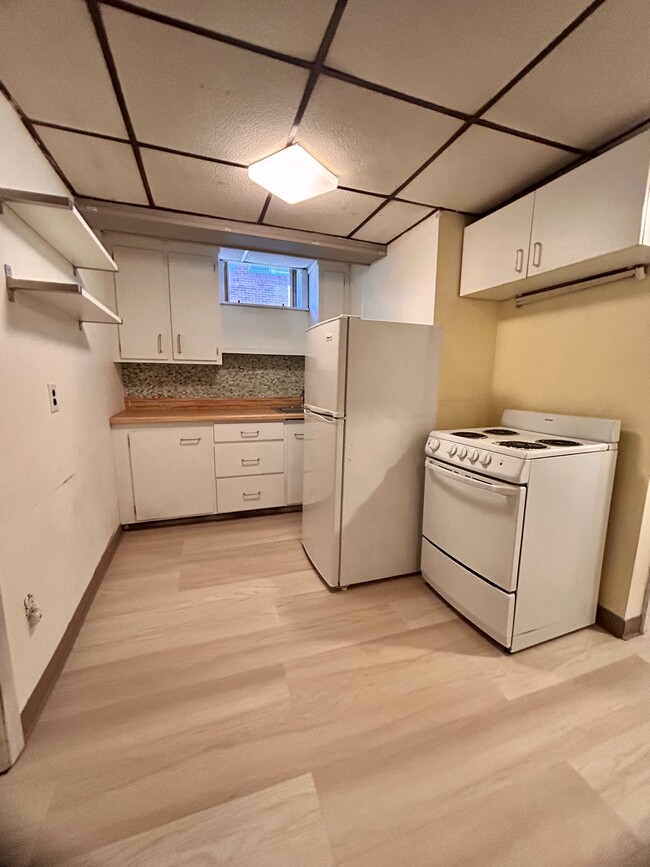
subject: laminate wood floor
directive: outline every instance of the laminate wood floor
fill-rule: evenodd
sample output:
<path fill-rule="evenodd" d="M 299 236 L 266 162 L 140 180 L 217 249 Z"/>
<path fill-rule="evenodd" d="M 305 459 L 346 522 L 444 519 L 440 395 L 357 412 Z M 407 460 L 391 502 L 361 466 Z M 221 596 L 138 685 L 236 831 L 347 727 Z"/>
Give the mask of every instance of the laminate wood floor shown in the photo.
<path fill-rule="evenodd" d="M 443 604 L 417 575 L 331 594 L 313 572 L 300 546 L 299 513 L 131 532 L 124 537 L 62 675 L 21 759 L 0 781 L 1 864 L 22 867 L 50 864 L 89 867 L 230 865 L 234 867 L 549 867 L 650 866 L 650 636 L 622 642 L 593 627 L 510 657 Z"/>

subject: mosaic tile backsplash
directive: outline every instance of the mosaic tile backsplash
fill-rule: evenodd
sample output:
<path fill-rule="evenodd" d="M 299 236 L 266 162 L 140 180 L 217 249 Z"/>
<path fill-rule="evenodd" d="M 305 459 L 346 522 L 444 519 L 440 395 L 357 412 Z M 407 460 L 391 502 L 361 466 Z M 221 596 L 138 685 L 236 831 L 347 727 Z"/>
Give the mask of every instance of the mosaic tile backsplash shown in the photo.
<path fill-rule="evenodd" d="M 223 365 L 213 365 L 122 363 L 121 368 L 125 396 L 138 399 L 151 398 L 258 398 L 300 395 L 304 385 L 304 358 L 300 356 L 223 354 Z"/>

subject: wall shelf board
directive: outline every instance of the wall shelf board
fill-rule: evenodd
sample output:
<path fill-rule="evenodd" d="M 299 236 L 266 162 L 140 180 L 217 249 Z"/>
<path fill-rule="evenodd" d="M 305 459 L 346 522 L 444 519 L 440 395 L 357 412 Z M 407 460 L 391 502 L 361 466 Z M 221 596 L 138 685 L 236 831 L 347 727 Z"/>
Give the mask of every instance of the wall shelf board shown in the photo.
<path fill-rule="evenodd" d="M 15 301 L 15 292 L 21 292 L 39 297 L 48 305 L 57 309 L 77 320 L 80 324 L 85 322 L 103 324 L 122 324 L 122 319 L 109 308 L 97 299 L 77 282 L 62 282 L 13 278 L 9 266 L 5 266 L 7 289 L 10 301 Z"/>

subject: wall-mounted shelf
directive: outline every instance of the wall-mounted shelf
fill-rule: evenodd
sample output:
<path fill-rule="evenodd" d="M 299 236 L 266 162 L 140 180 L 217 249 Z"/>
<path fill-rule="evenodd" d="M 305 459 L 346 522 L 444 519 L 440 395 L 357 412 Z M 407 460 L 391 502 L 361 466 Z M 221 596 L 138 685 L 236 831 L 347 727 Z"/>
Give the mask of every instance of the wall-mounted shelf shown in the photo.
<path fill-rule="evenodd" d="M 73 200 L 67 197 L 5 188 L 0 188 L 0 203 L 5 204 L 30 226 L 49 244 L 77 268 L 110 271 L 117 271 L 117 266 L 75 206 Z"/>
<path fill-rule="evenodd" d="M 6 281 L 9 300 L 14 301 L 16 292 L 22 292 L 40 297 L 44 302 L 77 320 L 80 325 L 85 322 L 103 324 L 122 324 L 122 320 L 119 316 L 88 292 L 80 283 L 72 281 L 68 282 L 48 281 L 14 278 L 11 273 L 11 268 L 5 264 Z"/>

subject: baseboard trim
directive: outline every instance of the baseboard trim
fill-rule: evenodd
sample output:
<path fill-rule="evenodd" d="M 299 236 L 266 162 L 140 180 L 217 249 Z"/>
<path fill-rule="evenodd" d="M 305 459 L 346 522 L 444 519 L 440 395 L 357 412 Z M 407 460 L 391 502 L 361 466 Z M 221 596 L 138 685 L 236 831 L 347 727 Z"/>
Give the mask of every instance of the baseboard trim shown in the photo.
<path fill-rule="evenodd" d="M 154 520 L 123 524 L 122 529 L 136 531 L 147 529 L 158 529 L 167 527 L 180 526 L 202 523 L 210 523 L 266 516 L 302 511 L 302 504 L 296 504 L 287 506 L 235 512 L 176 518 L 161 520 Z"/>
<path fill-rule="evenodd" d="M 596 622 L 606 630 L 616 637 L 625 640 L 640 634 L 642 619 L 641 615 L 636 616 L 627 620 L 619 615 L 602 606 L 598 605 L 597 609 Z"/>
<path fill-rule="evenodd" d="M 91 604 L 111 562 L 124 531 L 120 525 L 111 537 L 99 561 L 91 579 L 51 659 L 21 713 L 21 719 L 25 740 L 30 736 L 60 675 L 84 621 Z"/>

